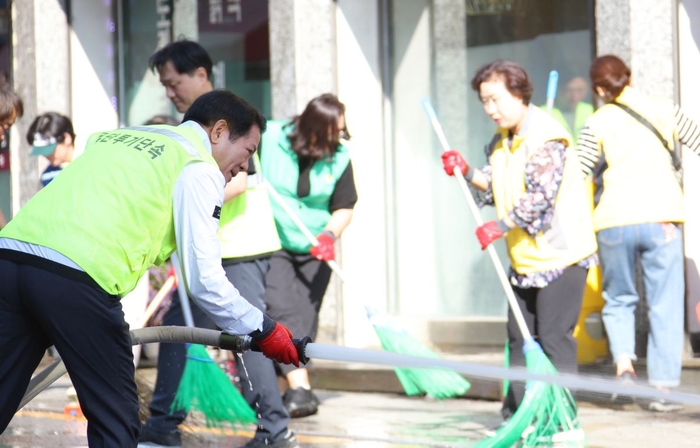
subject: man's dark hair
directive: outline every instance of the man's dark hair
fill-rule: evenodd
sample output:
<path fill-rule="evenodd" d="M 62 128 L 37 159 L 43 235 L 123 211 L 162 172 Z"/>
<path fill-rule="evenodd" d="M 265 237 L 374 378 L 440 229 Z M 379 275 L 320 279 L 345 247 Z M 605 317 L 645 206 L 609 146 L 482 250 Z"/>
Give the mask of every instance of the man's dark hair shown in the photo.
<path fill-rule="evenodd" d="M 0 86 L 0 121 L 4 120 L 11 116 L 14 110 L 16 113 L 18 118 L 22 117 L 24 112 L 23 107 L 23 102 L 17 93 L 12 90 L 7 84 Z"/>
<path fill-rule="evenodd" d="M 219 120 L 226 120 L 232 142 L 248 134 L 253 125 L 257 125 L 262 135 L 266 128 L 266 118 L 253 106 L 229 91 L 221 89 L 217 89 L 202 95 L 196 99 L 186 112 L 183 118 L 183 123 L 189 120 L 195 121 L 203 126 L 211 127 Z"/>
<path fill-rule="evenodd" d="M 212 61 L 206 50 L 199 44 L 193 41 L 185 40 L 179 40 L 170 43 L 164 47 L 156 51 L 149 59 L 149 66 L 152 71 L 162 68 L 168 61 L 172 62 L 173 66 L 179 74 L 186 74 L 192 75 L 197 68 L 202 67 L 206 70 L 208 79 L 212 78 Z"/>

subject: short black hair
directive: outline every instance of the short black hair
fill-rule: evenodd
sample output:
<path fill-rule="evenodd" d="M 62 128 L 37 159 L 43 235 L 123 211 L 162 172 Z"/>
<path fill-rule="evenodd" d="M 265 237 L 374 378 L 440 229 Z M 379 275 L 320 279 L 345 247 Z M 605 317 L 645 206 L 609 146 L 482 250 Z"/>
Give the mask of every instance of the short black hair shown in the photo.
<path fill-rule="evenodd" d="M 211 127 L 219 120 L 225 120 L 230 133 L 230 140 L 234 141 L 248 134 L 254 124 L 259 127 L 261 134 L 265 131 L 267 119 L 254 106 L 227 90 L 217 89 L 202 95 L 196 99 L 186 112 L 183 118 L 183 123 L 189 120 L 194 121 L 204 126 Z"/>
<path fill-rule="evenodd" d="M 39 134 L 44 138 L 55 138 L 58 143 L 63 142 L 66 134 L 70 135 L 75 142 L 75 135 L 73 125 L 71 121 L 67 116 L 54 112 L 47 112 L 36 117 L 29 127 L 26 136 L 27 142 L 31 145 L 34 143 L 35 135 Z"/>
<path fill-rule="evenodd" d="M 169 43 L 164 47 L 156 51 L 149 59 L 149 66 L 152 71 L 162 68 L 170 60 L 178 73 L 182 74 L 186 73 L 192 75 L 195 70 L 201 67 L 205 68 L 209 80 L 212 76 L 212 59 L 204 48 L 196 42 L 184 39 Z"/>

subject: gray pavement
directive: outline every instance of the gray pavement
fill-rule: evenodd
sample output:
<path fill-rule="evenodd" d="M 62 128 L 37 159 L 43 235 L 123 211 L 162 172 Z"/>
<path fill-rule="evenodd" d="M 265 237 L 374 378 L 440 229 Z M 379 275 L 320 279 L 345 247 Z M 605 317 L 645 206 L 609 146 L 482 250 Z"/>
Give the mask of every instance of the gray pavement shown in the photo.
<path fill-rule="evenodd" d="M 292 421 L 292 428 L 298 435 L 301 445 L 307 447 L 467 447 L 483 437 L 483 430 L 500 422 L 499 412 L 500 402 L 493 400 L 464 398 L 438 401 L 420 397 L 410 397 L 394 392 L 386 393 L 316 389 L 322 404 L 317 415 Z M 687 447 L 700 446 L 700 408 L 689 408 L 674 414 L 657 414 L 644 411 L 634 404 L 611 406 L 605 401 L 579 400 L 579 417 L 587 438 L 587 447 Z M 67 377 L 63 377 L 19 412 L 6 432 L 0 436 L 0 447 L 48 447 L 53 448 L 86 446 L 86 423 L 84 419 L 64 415 L 64 407 L 67 402 L 66 389 L 70 384 Z M 204 426 L 202 417 L 195 414 L 189 418 L 184 428 L 185 436 L 183 447 L 204 446 L 231 447 L 240 446 L 252 436 L 254 427 L 220 430 L 210 430 Z M 140 368 L 137 373 L 140 389 L 148 388 L 155 380 L 155 368 Z M 372 375 L 357 369 L 345 384 L 345 389 L 353 389 L 352 384 L 372 382 Z M 324 370 L 333 371 L 321 362 L 313 372 L 314 383 L 323 383 Z"/>

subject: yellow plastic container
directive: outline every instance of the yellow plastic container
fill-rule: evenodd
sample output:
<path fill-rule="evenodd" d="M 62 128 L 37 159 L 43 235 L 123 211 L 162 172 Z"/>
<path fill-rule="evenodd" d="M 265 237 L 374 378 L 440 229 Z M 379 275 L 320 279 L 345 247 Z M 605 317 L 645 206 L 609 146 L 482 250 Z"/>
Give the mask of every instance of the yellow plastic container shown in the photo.
<path fill-rule="evenodd" d="M 578 342 L 578 346 L 577 357 L 579 364 L 590 364 L 608 356 L 608 344 L 603 330 L 602 313 L 604 302 L 602 295 L 602 278 L 600 266 L 589 269 L 586 288 L 584 292 L 582 308 L 578 322 L 573 334 Z"/>

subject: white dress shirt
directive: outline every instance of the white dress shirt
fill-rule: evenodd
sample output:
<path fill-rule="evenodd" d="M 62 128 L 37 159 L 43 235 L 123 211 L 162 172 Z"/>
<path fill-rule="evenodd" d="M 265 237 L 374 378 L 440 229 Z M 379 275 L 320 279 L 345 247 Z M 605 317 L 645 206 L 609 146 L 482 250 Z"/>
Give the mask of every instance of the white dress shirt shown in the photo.
<path fill-rule="evenodd" d="M 217 326 L 227 333 L 240 335 L 249 333 L 255 330 L 262 330 L 262 312 L 245 300 L 226 277 L 221 262 L 221 247 L 217 234 L 219 227 L 219 220 L 213 217 L 215 207 L 222 207 L 224 202 L 224 189 L 226 182 L 222 173 L 215 167 L 208 163 L 190 163 L 182 171 L 175 184 L 173 192 L 173 212 L 178 253 L 184 272 L 189 294 L 214 322 Z M 200 125 L 190 120 L 180 125 L 196 129 L 202 140 L 203 145 L 211 152 L 211 146 L 208 135 Z"/>

